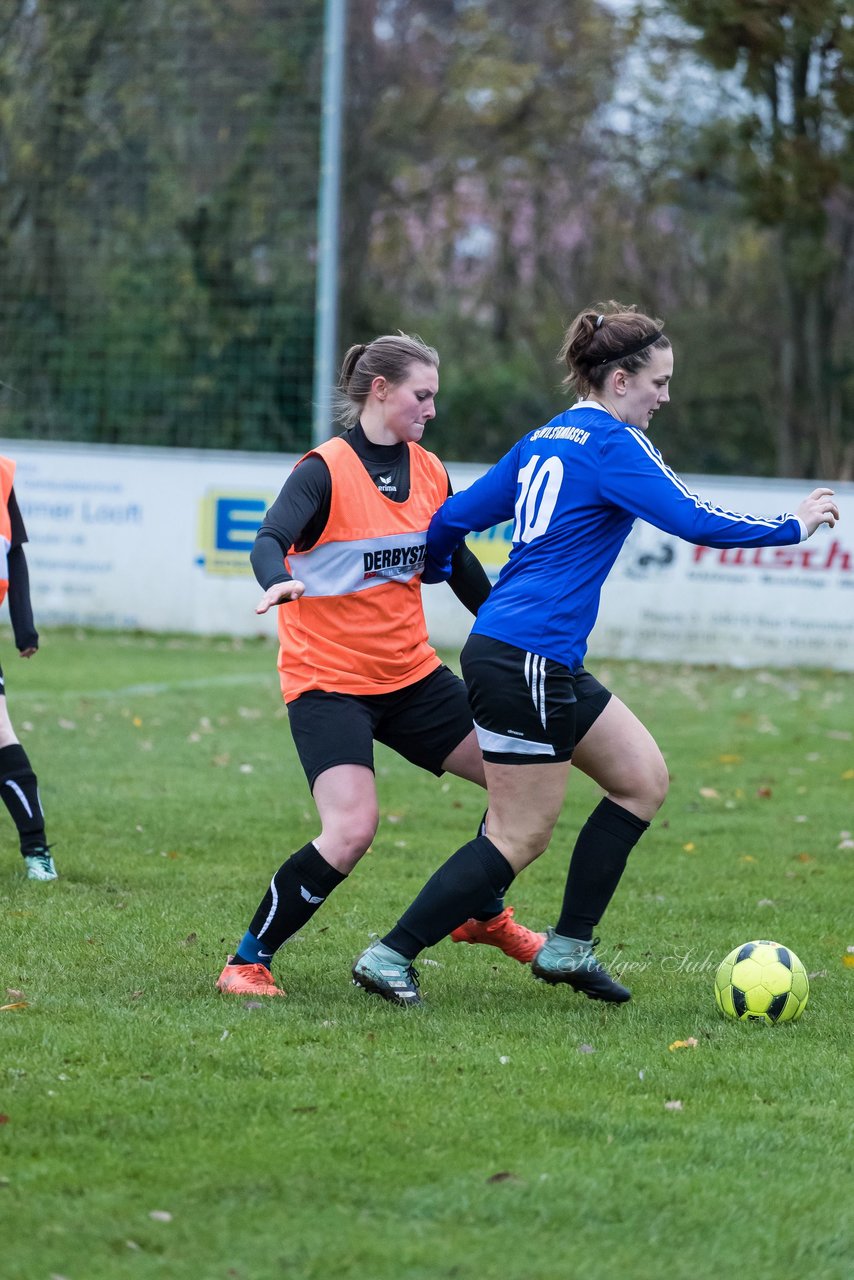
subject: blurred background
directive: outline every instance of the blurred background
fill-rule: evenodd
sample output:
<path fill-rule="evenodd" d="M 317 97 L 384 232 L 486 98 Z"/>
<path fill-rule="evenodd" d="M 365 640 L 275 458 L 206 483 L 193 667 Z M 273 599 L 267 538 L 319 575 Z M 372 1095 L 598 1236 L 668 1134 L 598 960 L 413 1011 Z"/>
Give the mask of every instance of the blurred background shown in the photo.
<path fill-rule="evenodd" d="M 854 17 L 850 0 L 661 0 L 637 6 L 612 0 L 340 0 L 344 21 L 336 361 L 347 345 L 401 327 L 437 345 L 443 358 L 440 409 L 429 443 L 444 459 L 493 460 L 520 434 L 562 408 L 557 352 L 565 324 L 581 306 L 613 296 L 664 317 L 678 353 L 672 403 L 657 440 L 671 464 L 695 472 L 850 479 L 854 470 L 854 270 Z M 4 0 L 0 8 L 0 418 L 4 437 L 300 453 L 311 444 L 325 34 L 330 16 L 322 0 Z"/>

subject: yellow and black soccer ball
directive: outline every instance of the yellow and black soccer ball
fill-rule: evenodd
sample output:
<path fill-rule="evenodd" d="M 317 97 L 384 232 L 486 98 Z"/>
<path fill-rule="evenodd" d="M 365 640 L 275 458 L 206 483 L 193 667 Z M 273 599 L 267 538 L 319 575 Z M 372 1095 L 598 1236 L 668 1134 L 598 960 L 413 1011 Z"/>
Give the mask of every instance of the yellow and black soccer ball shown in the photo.
<path fill-rule="evenodd" d="M 723 1014 L 733 1019 L 774 1024 L 796 1020 L 800 1017 L 807 1003 L 809 992 L 809 981 L 805 968 L 794 952 L 776 941 L 754 940 L 735 948 L 722 960 L 715 974 L 715 996 L 718 1007 Z"/>

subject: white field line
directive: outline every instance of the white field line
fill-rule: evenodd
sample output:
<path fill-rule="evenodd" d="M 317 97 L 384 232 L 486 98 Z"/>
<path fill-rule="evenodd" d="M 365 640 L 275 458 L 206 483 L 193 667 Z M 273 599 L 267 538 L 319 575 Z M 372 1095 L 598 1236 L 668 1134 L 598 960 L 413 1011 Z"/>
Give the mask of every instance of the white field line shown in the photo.
<path fill-rule="evenodd" d="M 277 684 L 275 673 L 260 672 L 163 682 L 149 682 L 123 686 L 115 689 L 36 691 L 15 689 L 15 703 L 27 701 L 54 701 L 58 698 L 91 699 L 114 699 L 229 686 Z"/>

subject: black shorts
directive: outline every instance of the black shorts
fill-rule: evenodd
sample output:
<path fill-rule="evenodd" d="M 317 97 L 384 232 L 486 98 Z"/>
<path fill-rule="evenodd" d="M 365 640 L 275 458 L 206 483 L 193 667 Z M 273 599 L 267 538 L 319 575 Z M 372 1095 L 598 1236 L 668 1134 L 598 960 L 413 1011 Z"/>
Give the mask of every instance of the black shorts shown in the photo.
<path fill-rule="evenodd" d="M 373 742 L 381 742 L 414 764 L 439 776 L 443 773 L 443 761 L 472 731 L 472 717 L 464 683 L 444 665 L 420 681 L 392 693 L 359 696 L 311 690 L 288 704 L 290 727 L 299 757 L 311 789 L 320 773 L 338 765 L 353 764 L 374 768 Z"/>
<path fill-rule="evenodd" d="M 527 764 L 567 761 L 612 696 L 584 667 L 571 671 L 562 664 L 488 637 L 472 633 L 462 652 L 461 662 L 479 742 L 485 761 L 506 764 Z"/>

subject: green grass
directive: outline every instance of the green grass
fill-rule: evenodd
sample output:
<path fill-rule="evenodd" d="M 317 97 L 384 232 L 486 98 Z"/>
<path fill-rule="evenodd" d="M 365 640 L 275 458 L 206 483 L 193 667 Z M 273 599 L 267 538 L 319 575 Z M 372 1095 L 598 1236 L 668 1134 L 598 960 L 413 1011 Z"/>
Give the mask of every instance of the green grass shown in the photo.
<path fill-rule="evenodd" d="M 31 664 L 17 662 L 8 635 L 2 648 L 12 716 L 38 772 L 62 881 L 45 887 L 22 879 L 12 825 L 4 813 L 1 1003 L 28 1002 L 0 1015 L 0 1272 L 11 1280 L 148 1280 L 440 1280 L 554 1280 L 595 1275 L 608 1280 L 850 1279 L 854 1254 L 854 1119 L 850 1059 L 854 972 L 842 960 L 854 937 L 850 906 L 854 853 L 841 833 L 854 827 L 854 712 L 850 677 L 822 673 L 679 670 L 609 662 L 590 665 L 656 732 L 674 778 L 668 802 L 635 855 L 602 929 L 605 962 L 624 972 L 635 998 L 626 1008 L 605 1008 L 532 981 L 527 970 L 490 949 L 439 944 L 421 965 L 425 1007 L 407 1012 L 391 1008 L 350 986 L 349 965 L 373 932 L 385 932 L 433 868 L 476 828 L 483 797 L 459 780 L 434 780 L 378 750 L 382 823 L 371 854 L 275 965 L 290 997 L 258 1007 L 219 995 L 212 984 L 278 864 L 317 832 L 312 805 L 291 744 L 269 643 L 55 632 Z M 713 967 L 736 943 L 775 936 L 796 951 L 813 977 L 810 1003 L 800 1023 L 774 1029 L 725 1022 L 714 1009 Z M 552 849 L 512 887 L 518 918 L 539 928 L 555 921 L 572 837 L 598 795 L 587 779 L 575 777 Z M 692 1036 L 697 1048 L 668 1048 Z"/>

